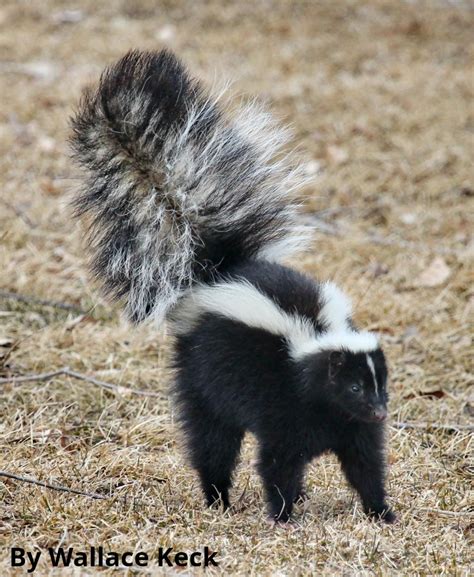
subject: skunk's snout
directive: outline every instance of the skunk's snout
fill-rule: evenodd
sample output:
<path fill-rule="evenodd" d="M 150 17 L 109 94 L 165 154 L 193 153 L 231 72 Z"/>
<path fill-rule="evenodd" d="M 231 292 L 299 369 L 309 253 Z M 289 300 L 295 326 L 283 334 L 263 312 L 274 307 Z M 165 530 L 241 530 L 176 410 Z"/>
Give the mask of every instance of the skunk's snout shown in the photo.
<path fill-rule="evenodd" d="M 386 407 L 382 406 L 377 406 L 372 409 L 372 413 L 374 420 L 379 421 L 384 421 L 387 417 L 387 411 Z"/>

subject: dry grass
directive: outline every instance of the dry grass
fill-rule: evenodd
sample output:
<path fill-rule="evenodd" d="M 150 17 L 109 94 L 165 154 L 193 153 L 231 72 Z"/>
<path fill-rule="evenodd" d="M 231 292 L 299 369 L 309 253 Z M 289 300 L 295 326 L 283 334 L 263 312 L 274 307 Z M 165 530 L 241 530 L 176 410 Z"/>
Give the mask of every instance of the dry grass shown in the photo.
<path fill-rule="evenodd" d="M 162 393 L 159 399 L 114 392 L 62 375 L 48 381 L 0 385 L 0 469 L 115 498 L 102 501 L 0 479 L 0 573 L 10 575 L 8 549 L 11 545 L 42 548 L 60 543 L 80 548 L 93 543 L 114 550 L 144 550 L 153 555 L 159 545 L 194 550 L 206 544 L 218 552 L 224 575 L 469 575 L 469 538 L 474 522 L 469 502 L 472 474 L 470 430 L 390 428 L 390 496 L 400 520 L 393 528 L 367 522 L 331 457 L 312 465 L 307 478 L 310 500 L 298 510 L 295 531 L 266 526 L 260 484 L 252 468 L 253 442 L 246 444 L 234 491 L 235 512 L 220 514 L 204 509 L 195 476 L 183 459 L 167 393 L 166 338 L 148 329 L 130 330 L 119 321 L 118 313 L 99 300 L 88 284 L 78 231 L 72 226 L 64 201 L 78 174 L 67 157 L 67 119 L 83 85 L 130 47 L 157 48 L 167 43 L 207 80 L 224 75 L 235 80 L 235 90 L 264 96 L 276 112 L 291 122 L 316 184 L 306 190 L 308 217 L 322 219 L 328 226 L 315 236 L 314 251 L 297 264 L 316 276 L 335 278 L 358 302 L 358 319 L 363 326 L 382 332 L 392 368 L 391 421 L 471 425 L 474 411 L 469 389 L 469 231 L 473 192 L 472 39 L 473 16 L 470 1 L 273 1 L 76 1 L 76 23 L 60 1 L 25 2 L 8 0 L 0 7 L 0 187 L 0 289 L 66 302 L 94 311 L 86 316 L 39 304 L 0 298 L 1 376 L 49 371 L 65 366 L 113 383 Z M 35 574 L 53 574 L 46 562 Z M 437 258 L 438 276 L 426 269 Z M 439 390 L 438 397 L 419 394 Z"/>

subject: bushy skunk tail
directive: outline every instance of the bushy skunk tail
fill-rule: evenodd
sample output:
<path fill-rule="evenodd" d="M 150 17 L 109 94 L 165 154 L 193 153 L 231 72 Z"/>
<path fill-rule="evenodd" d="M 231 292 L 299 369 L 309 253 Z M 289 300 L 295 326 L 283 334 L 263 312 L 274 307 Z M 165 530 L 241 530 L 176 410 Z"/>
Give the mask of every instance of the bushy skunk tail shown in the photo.
<path fill-rule="evenodd" d="M 97 89 L 87 89 L 72 123 L 73 130 L 72 143 L 76 159 L 88 171 L 84 186 L 73 202 L 76 216 L 88 216 L 87 240 L 92 256 L 91 269 L 110 297 L 124 301 L 128 317 L 136 323 L 150 317 L 161 321 L 183 292 L 196 282 L 208 282 L 227 267 L 241 260 L 258 256 L 275 259 L 299 245 L 304 236 L 297 222 L 295 206 L 290 193 L 302 182 L 281 149 L 287 140 L 287 132 L 277 127 L 269 115 L 254 104 L 244 106 L 234 114 L 226 117 L 217 101 L 206 94 L 198 82 L 190 78 L 180 61 L 170 52 L 145 52 L 133 51 L 104 71 Z"/>

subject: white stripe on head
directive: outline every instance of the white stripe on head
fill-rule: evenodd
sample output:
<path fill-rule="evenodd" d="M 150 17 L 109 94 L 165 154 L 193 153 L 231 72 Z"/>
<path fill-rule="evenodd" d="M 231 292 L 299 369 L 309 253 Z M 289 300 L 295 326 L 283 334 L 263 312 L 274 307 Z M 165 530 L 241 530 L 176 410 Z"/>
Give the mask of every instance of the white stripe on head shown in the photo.
<path fill-rule="evenodd" d="M 341 327 L 339 331 L 330 330 L 318 335 L 311 321 L 304 317 L 285 312 L 278 304 L 247 281 L 220 282 L 214 285 L 197 287 L 181 300 L 175 310 L 172 320 L 174 330 L 179 334 L 185 333 L 193 329 L 202 314 L 209 313 L 219 315 L 255 328 L 262 329 L 287 339 L 291 356 L 296 360 L 306 355 L 329 350 L 339 350 L 344 349 L 355 353 L 372 351 L 378 349 L 378 341 L 374 334 L 366 332 L 357 332 L 350 329 L 347 324 L 342 326 L 342 316 L 338 315 L 341 323 L 332 323 L 332 326 Z M 347 306 L 340 310 L 346 319 Z M 344 300 L 340 301 L 347 304 L 348 300 Z"/>
<path fill-rule="evenodd" d="M 369 354 L 367 354 L 366 357 L 368 366 L 373 377 L 375 392 L 377 397 L 379 396 L 378 385 L 376 377 L 375 369 L 373 361 Z"/>

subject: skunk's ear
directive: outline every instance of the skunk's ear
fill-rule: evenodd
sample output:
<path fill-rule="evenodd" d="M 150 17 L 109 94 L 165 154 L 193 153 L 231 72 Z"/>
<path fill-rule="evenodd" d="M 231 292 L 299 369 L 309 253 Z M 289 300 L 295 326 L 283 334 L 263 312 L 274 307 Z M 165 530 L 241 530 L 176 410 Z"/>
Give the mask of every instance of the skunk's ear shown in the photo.
<path fill-rule="evenodd" d="M 329 378 L 330 380 L 336 376 L 345 362 L 346 356 L 344 351 L 331 351 L 329 357 Z"/>

